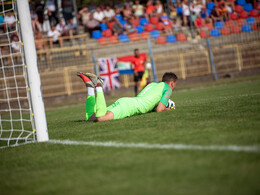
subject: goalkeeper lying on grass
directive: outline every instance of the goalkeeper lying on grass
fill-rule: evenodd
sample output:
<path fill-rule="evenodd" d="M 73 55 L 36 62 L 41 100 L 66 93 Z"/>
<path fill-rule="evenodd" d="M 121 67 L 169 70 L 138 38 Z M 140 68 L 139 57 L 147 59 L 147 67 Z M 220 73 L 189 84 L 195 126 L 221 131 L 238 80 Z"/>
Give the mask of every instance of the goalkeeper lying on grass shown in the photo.
<path fill-rule="evenodd" d="M 106 102 L 105 100 L 102 85 L 103 87 L 103 80 L 94 74 L 90 73 L 83 73 L 79 72 L 77 75 L 83 80 L 87 88 L 88 94 L 86 101 L 86 120 L 91 120 L 104 121 L 116 119 L 120 119 L 138 114 L 141 114 L 151 112 L 155 108 L 155 112 L 159 112 L 167 110 L 170 110 L 174 107 L 167 107 L 169 99 L 172 93 L 176 86 L 178 77 L 174 73 L 168 72 L 165 73 L 162 78 L 162 82 L 158 83 L 152 83 L 148 85 L 135 97 L 129 97 L 121 98 L 108 107 L 106 107 Z M 95 100 L 95 93 L 94 89 L 96 89 L 97 98 Z"/>

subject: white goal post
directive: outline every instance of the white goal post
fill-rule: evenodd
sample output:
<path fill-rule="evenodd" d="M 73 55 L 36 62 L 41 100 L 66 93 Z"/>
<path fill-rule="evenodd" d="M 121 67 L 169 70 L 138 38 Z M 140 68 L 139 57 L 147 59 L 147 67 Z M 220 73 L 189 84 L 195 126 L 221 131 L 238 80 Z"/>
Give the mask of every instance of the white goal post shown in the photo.
<path fill-rule="evenodd" d="M 37 141 L 41 142 L 44 141 L 48 141 L 49 139 L 48 133 L 47 124 L 45 113 L 45 109 L 42 94 L 40 77 L 37 64 L 37 57 L 32 26 L 30 13 L 29 4 L 28 0 L 17 0 L 17 6 L 19 19 L 20 21 L 21 35 L 23 42 L 24 49 L 25 61 L 27 68 L 28 80 L 30 89 L 32 108 L 34 117 L 36 133 L 37 137 Z"/>

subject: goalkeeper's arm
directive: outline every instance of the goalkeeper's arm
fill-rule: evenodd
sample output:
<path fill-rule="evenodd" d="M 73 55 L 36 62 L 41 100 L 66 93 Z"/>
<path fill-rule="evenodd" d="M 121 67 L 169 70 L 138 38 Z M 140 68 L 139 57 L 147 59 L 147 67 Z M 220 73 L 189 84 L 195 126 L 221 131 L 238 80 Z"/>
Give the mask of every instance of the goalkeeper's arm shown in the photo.
<path fill-rule="evenodd" d="M 167 107 L 161 102 L 160 101 L 156 109 L 156 112 L 160 112 L 164 111 L 171 110 L 170 106 L 169 108 L 165 108 Z"/>

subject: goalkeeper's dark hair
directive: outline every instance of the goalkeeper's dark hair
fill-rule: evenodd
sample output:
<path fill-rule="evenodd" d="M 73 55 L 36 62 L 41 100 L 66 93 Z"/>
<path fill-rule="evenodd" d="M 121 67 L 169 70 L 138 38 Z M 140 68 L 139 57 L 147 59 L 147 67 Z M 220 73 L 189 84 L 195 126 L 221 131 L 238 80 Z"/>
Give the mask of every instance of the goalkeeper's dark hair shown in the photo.
<path fill-rule="evenodd" d="M 165 72 L 162 78 L 162 82 L 168 83 L 172 81 L 176 82 L 178 79 L 177 75 L 174 73 L 170 72 L 166 72 L 166 74 Z"/>

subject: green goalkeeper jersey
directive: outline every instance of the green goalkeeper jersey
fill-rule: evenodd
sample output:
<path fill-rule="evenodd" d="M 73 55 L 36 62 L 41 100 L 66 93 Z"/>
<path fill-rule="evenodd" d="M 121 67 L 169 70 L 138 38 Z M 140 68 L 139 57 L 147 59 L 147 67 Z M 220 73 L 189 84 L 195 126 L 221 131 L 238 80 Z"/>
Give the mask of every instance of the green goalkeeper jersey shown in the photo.
<path fill-rule="evenodd" d="M 107 110 L 113 112 L 114 116 L 114 119 L 119 119 L 138 114 L 146 113 L 151 111 L 157 106 L 159 102 L 162 102 L 166 107 L 168 103 L 168 101 L 172 93 L 172 90 L 169 85 L 163 82 L 159 82 L 161 83 L 152 83 L 148 85 L 139 93 L 137 97 L 127 98 L 121 98 L 107 108 Z"/>

